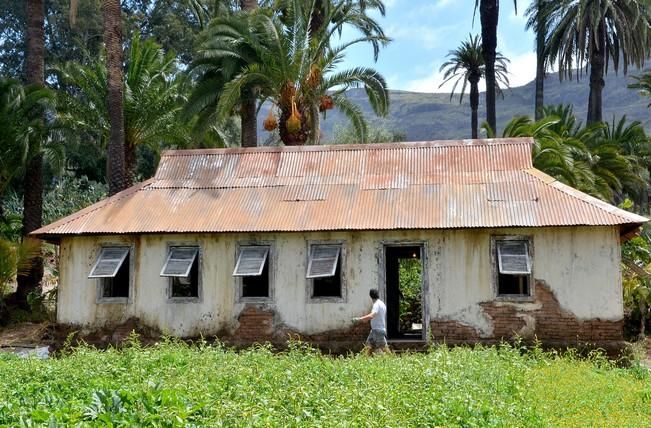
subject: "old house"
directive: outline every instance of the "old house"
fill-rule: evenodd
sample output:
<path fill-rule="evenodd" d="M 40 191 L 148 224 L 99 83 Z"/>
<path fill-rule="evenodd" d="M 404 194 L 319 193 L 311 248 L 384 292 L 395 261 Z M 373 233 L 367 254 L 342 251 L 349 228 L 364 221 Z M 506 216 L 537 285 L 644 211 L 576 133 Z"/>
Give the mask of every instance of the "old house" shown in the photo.
<path fill-rule="evenodd" d="M 498 139 L 341 146 L 276 147 L 166 151 L 162 157 L 155 177 L 34 232 L 36 236 L 60 244 L 60 277 L 57 319 L 61 323 L 90 327 L 117 325 L 135 316 L 144 324 L 176 336 L 216 335 L 235 342 L 283 341 L 291 332 L 318 344 L 347 346 L 360 343 L 369 328 L 350 321 L 370 309 L 369 288 L 377 287 L 388 306 L 389 339 L 399 340 L 493 341 L 519 334 L 553 343 L 619 341 L 622 337 L 623 311 L 620 269 L 620 239 L 635 232 L 647 219 L 614 207 L 569 187 L 532 167 L 530 139 Z M 406 293 L 403 277 L 407 265 L 418 288 L 407 314 L 403 313 Z"/>

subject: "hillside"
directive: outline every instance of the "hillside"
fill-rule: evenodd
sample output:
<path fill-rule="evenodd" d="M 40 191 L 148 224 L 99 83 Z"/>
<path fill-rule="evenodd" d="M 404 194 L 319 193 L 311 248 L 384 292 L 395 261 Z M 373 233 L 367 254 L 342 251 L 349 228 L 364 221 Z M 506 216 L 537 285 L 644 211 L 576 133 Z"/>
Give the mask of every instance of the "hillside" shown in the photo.
<path fill-rule="evenodd" d="M 376 118 L 369 107 L 362 89 L 349 90 L 349 97 L 362 107 L 369 122 L 373 124 L 379 124 L 405 133 L 407 140 L 415 141 L 437 139 L 470 138 L 470 109 L 465 96 L 463 104 L 459 104 L 457 96 L 451 103 L 449 94 L 443 93 L 434 94 L 399 91 L 391 91 L 391 105 L 389 117 L 382 119 Z M 604 119 L 611 121 L 614 114 L 616 118 L 626 115 L 629 119 L 640 120 L 651 131 L 651 109 L 646 108 L 650 100 L 639 95 L 637 91 L 626 88 L 631 80 L 629 76 L 624 76 L 621 72 L 617 75 L 611 71 L 606 78 L 606 86 L 604 90 Z M 545 104 L 572 104 L 579 120 L 585 122 L 588 92 L 588 81 L 585 75 L 579 82 L 567 81 L 560 82 L 557 74 L 550 74 L 545 81 Z M 497 104 L 498 129 L 502 130 L 506 122 L 516 115 L 533 115 L 534 81 L 526 85 L 504 91 L 504 99 L 498 97 Z M 330 139 L 335 125 L 345 126 L 349 123 L 340 113 L 333 111 L 321 125 L 326 140 Z M 480 123 L 485 118 L 484 105 L 484 92 L 480 96 Z M 260 139 L 266 138 L 268 133 L 260 129 Z M 266 117 L 266 109 L 263 108 L 260 117 Z M 636 75 L 640 73 L 635 70 L 628 74 Z"/>

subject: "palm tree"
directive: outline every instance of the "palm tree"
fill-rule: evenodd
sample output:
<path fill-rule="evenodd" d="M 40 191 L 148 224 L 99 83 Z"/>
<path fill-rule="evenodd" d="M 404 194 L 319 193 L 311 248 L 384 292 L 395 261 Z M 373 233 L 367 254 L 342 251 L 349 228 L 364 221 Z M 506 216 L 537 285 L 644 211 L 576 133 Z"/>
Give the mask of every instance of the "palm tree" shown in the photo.
<path fill-rule="evenodd" d="M 536 66 L 535 89 L 535 101 L 534 106 L 535 116 L 535 120 L 541 120 L 544 114 L 543 110 L 544 106 L 544 83 L 547 58 L 546 43 L 545 45 L 548 27 L 547 22 L 547 15 L 554 6 L 554 2 L 547 0 L 535 0 L 530 6 L 525 13 L 529 18 L 526 25 L 526 29 L 533 29 L 536 35 Z"/>
<path fill-rule="evenodd" d="M 457 79 L 451 91 L 450 98 L 451 101 L 457 89 L 458 84 L 462 83 L 461 89 L 459 93 L 459 101 L 461 104 L 468 84 L 470 85 L 471 128 L 473 140 L 478 138 L 478 120 L 479 90 L 478 85 L 480 80 L 485 77 L 486 70 L 481 48 L 481 41 L 479 36 L 475 36 L 469 35 L 468 40 L 462 42 L 461 46 L 455 50 L 449 52 L 447 56 L 450 59 L 441 65 L 440 71 L 444 72 L 443 78 L 444 80 L 439 87 L 453 79 Z M 496 55 L 496 63 L 495 67 L 496 75 L 496 79 L 498 83 L 497 90 L 500 91 L 499 83 L 507 87 L 509 86 L 506 64 L 510 61 L 498 52 Z"/>
<path fill-rule="evenodd" d="M 107 58 L 107 104 L 110 127 L 110 135 L 108 149 L 108 159 L 107 172 L 110 196 L 124 189 L 126 184 L 125 177 L 124 121 L 123 100 L 123 70 L 122 25 L 120 0 L 104 0 L 102 6 L 104 29 L 104 40 Z"/>
<path fill-rule="evenodd" d="M 54 99 L 52 92 L 41 85 L 30 85 L 23 87 L 18 81 L 10 79 L 0 79 L 0 205 L 6 187 L 14 177 L 19 175 L 41 147 L 47 148 L 48 144 L 40 145 L 41 141 L 46 139 L 47 128 L 43 118 L 46 111 L 52 107 Z"/>
<path fill-rule="evenodd" d="M 503 137 L 516 137 L 529 136 L 534 138 L 533 163 L 535 167 L 569 185 L 594 196 L 610 202 L 615 202 L 625 194 L 635 193 L 641 183 L 638 173 L 638 162 L 635 156 L 626 155 L 611 138 L 612 132 L 608 133 L 606 124 L 600 123 L 584 126 L 577 122 L 570 106 L 560 106 L 555 108 L 548 107 L 544 109 L 545 116 L 539 121 L 533 121 L 526 117 L 517 117 L 508 123 L 503 133 Z"/>
<path fill-rule="evenodd" d="M 621 60 L 625 74 L 629 65 L 641 67 L 650 51 L 651 41 L 651 10 L 646 0 L 559 0 L 548 12 L 546 18 L 550 28 L 547 43 L 550 62 L 558 62 L 559 76 L 572 78 L 574 73 L 578 76 L 582 73 L 573 69 L 590 65 L 590 87 L 587 118 L 588 124 L 602 121 L 602 93 L 605 85 L 604 77 L 608 64 L 612 62 L 616 72 Z"/>
<path fill-rule="evenodd" d="M 160 46 L 150 39 L 143 41 L 138 33 L 131 40 L 124 71 L 124 140 L 125 178 L 127 187 L 133 183 L 136 173 L 136 147 L 147 146 L 157 154 L 163 144 L 185 146 L 188 139 L 188 130 L 180 118 L 180 113 L 186 101 L 184 76 L 178 72 L 173 53 L 165 53 Z M 89 136 L 89 140 L 97 141 L 102 144 L 109 140 L 111 129 L 108 109 L 106 104 L 108 72 L 105 60 L 96 60 L 87 65 L 73 62 L 54 68 L 59 81 L 66 90 L 62 93 L 62 108 L 68 115 L 68 126 L 76 131 L 77 135 Z M 85 120 L 77 120 L 80 116 Z"/>
<path fill-rule="evenodd" d="M 377 61 L 380 49 L 389 41 L 379 23 L 369 15 L 369 11 L 377 11 L 381 16 L 385 16 L 386 10 L 383 0 L 312 0 L 313 4 L 310 20 L 310 36 L 316 39 L 318 33 L 333 25 L 336 33 L 341 34 L 343 27 L 347 26 L 365 36 L 370 37 L 374 52 L 374 60 Z M 293 17 L 293 8 L 294 0 L 274 0 L 272 9 L 281 11 L 281 18 L 285 24 L 291 25 Z"/>
<path fill-rule="evenodd" d="M 242 89 L 242 98 L 240 110 L 241 122 L 241 143 L 242 147 L 253 147 L 257 146 L 257 116 L 256 95 L 257 89 L 253 86 L 250 85 Z M 252 12 L 258 8 L 257 0 L 240 0 L 240 7 L 245 12 Z"/>
<path fill-rule="evenodd" d="M 42 224 L 43 198 L 43 160 L 40 148 L 41 142 L 37 139 L 32 139 L 30 149 L 32 154 L 29 158 L 24 177 L 23 210 L 23 224 L 22 233 L 24 237 L 34 230 L 38 229 Z M 27 0 L 27 26 L 26 81 L 30 84 L 44 86 L 44 46 L 45 42 L 44 31 L 44 0 Z M 35 262 L 29 272 L 20 274 L 17 279 L 18 286 L 17 291 L 18 302 L 25 306 L 28 293 L 38 288 L 43 277 L 43 266 L 42 261 L 39 257 Z"/>
<path fill-rule="evenodd" d="M 482 47 L 482 53 L 485 65 L 486 95 L 486 120 L 490 128 L 496 132 L 496 100 L 497 86 L 495 65 L 497 52 L 497 32 L 499 12 L 499 0 L 475 0 L 475 13 L 478 7 L 480 12 Z M 517 14 L 517 0 L 514 0 L 514 4 Z"/>
<path fill-rule="evenodd" d="M 304 144 L 308 141 L 315 144 L 319 142 L 319 113 L 336 106 L 352 121 L 363 142 L 366 132 L 366 124 L 360 108 L 346 99 L 345 92 L 350 87 L 364 86 L 372 107 L 377 114 L 384 115 L 388 112 L 388 92 L 384 78 L 373 69 L 363 68 L 334 72 L 335 67 L 343 60 L 345 50 L 352 45 L 374 41 L 376 37 L 361 37 L 334 48 L 330 47 L 330 40 L 337 28 L 332 26 L 318 34 L 318 38 L 311 38 L 309 26 L 311 10 L 303 8 L 300 1 L 294 0 L 291 25 L 284 24 L 279 16 L 260 13 L 249 14 L 243 19 L 238 16 L 219 18 L 212 22 L 199 49 L 199 57 L 192 67 L 198 75 L 198 84 L 188 106 L 188 113 L 200 113 L 203 122 L 208 123 L 214 118 L 224 121 L 241 101 L 243 87 L 256 86 L 262 101 L 272 101 L 280 116 L 277 120 L 272 111 L 264 127 L 270 130 L 278 127 L 281 140 L 288 145 Z"/>

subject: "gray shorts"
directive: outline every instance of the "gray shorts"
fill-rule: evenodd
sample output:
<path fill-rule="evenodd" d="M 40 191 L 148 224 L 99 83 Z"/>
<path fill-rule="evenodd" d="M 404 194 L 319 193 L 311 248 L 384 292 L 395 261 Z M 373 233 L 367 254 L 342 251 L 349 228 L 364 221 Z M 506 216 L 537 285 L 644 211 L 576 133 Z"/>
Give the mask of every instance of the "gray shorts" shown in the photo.
<path fill-rule="evenodd" d="M 367 337 L 366 344 L 373 349 L 385 348 L 387 345 L 386 330 L 382 329 L 372 329 Z"/>

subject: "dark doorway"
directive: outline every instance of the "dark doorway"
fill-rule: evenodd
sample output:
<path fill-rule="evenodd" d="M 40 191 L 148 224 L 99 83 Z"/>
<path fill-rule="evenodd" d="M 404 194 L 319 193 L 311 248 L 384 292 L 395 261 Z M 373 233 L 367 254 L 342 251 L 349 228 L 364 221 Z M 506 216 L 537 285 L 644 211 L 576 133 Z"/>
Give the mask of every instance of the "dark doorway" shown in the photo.
<path fill-rule="evenodd" d="M 385 267 L 387 318 L 387 334 L 390 339 L 415 339 L 420 340 L 424 338 L 423 325 L 423 267 L 421 254 L 422 250 L 421 246 L 385 246 Z"/>

